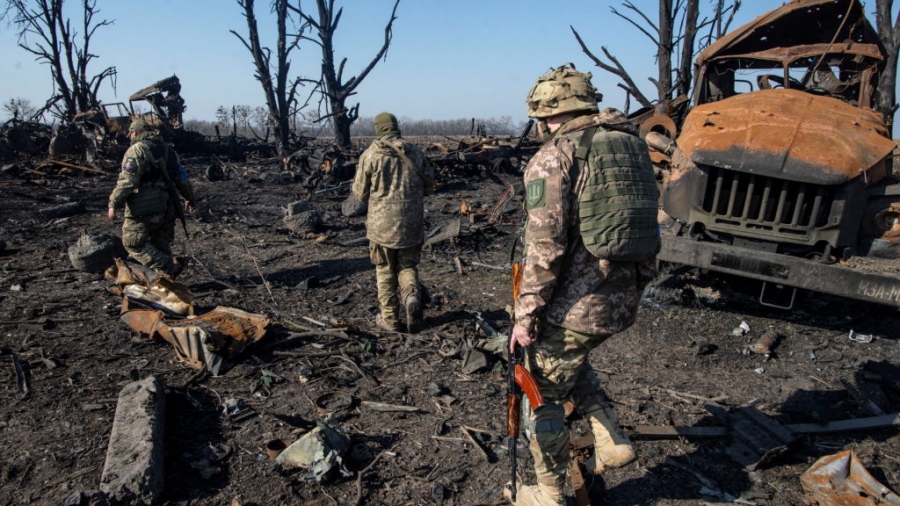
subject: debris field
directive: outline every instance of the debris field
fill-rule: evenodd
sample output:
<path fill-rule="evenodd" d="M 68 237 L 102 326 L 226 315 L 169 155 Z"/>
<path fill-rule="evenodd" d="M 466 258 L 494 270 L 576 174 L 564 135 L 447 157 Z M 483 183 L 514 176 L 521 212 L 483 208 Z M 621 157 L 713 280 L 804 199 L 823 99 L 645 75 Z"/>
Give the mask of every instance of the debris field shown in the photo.
<path fill-rule="evenodd" d="M 426 201 L 428 238 L 419 272 L 426 294 L 424 323 L 416 334 L 382 332 L 374 324 L 377 303 L 373 269 L 368 259 L 364 215 L 347 200 L 353 160 L 328 157 L 328 148 L 314 145 L 285 162 L 248 152 L 239 162 L 214 154 L 182 154 L 201 208 L 187 219 L 188 240 L 178 228 L 175 252 L 193 259 L 177 281 L 189 291 L 195 316 L 230 307 L 268 320 L 265 334 L 223 359 L 215 374 L 178 354 L 170 341 L 134 330 L 124 316 L 130 310 L 115 279 L 74 265 L 69 251 L 83 236 L 120 235 L 121 221 L 109 222 L 105 207 L 118 170 L 117 160 L 69 161 L 22 155 L 0 169 L 0 504 L 103 504 L 99 490 L 112 488 L 126 470 L 107 468 L 109 448 L 123 441 L 119 404 L 138 401 L 152 420 L 143 486 L 162 504 L 221 505 L 440 504 L 503 505 L 502 486 L 510 479 L 505 436 L 505 338 L 510 298 L 509 254 L 523 219 L 521 168 L 535 147 L 518 139 L 455 141 L 416 138 L 439 167 L 439 186 Z M 873 483 L 900 491 L 900 313 L 891 307 L 802 292 L 791 311 L 759 306 L 755 291 L 736 279 L 681 273 L 647 291 L 637 323 L 590 354 L 618 418 L 637 446 L 639 461 L 596 477 L 584 473 L 584 485 L 570 490 L 570 504 L 588 499 L 603 505 L 805 504 L 809 496 L 800 478 L 821 459 L 851 449 L 856 470 L 867 470 Z M 301 466 L 285 449 L 308 434 L 319 434 L 325 449 Z M 580 462 L 591 454 L 588 426 L 575 412 L 570 418 L 573 453 Z M 518 441 L 520 481 L 535 483 L 524 436 Z"/>

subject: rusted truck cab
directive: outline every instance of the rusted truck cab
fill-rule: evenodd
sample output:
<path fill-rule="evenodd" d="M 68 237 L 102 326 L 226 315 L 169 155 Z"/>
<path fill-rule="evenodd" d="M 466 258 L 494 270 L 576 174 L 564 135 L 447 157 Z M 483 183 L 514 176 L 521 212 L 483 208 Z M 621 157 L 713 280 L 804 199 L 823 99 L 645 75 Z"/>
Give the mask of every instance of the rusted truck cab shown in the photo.
<path fill-rule="evenodd" d="M 856 0 L 795 0 L 730 33 L 700 53 L 695 63 L 696 77 L 691 108 L 684 118 L 669 157 L 661 193 L 662 261 L 761 280 L 760 303 L 791 308 L 798 288 L 828 293 L 900 307 L 900 185 L 891 170 L 895 144 L 883 117 L 873 109 L 878 78 L 884 68 L 885 50 Z"/>

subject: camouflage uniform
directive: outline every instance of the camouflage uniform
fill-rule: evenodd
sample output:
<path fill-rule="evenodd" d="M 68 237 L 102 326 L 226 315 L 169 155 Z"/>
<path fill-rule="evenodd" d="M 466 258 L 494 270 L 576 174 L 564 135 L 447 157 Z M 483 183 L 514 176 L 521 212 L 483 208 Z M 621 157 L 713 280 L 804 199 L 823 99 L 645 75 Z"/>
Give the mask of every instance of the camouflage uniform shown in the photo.
<path fill-rule="evenodd" d="M 578 208 L 578 196 L 587 176 L 587 171 L 580 172 L 578 181 L 571 181 L 570 176 L 575 160 L 576 144 L 564 134 L 580 131 L 594 125 L 617 123 L 625 119 L 621 112 L 606 108 L 598 114 L 579 116 L 562 125 L 530 161 L 525 170 L 527 222 L 525 228 L 525 257 L 520 292 L 515 304 L 515 324 L 536 333 L 536 342 L 527 348 L 530 368 L 547 402 L 559 405 L 571 398 L 584 417 L 605 420 L 610 418 L 598 380 L 587 359 L 589 352 L 613 335 L 626 329 L 634 323 L 643 289 L 655 275 L 655 262 L 652 258 L 642 262 L 617 262 L 595 257 L 583 246 L 577 226 L 573 230 Z M 535 458 L 538 481 L 552 490 L 562 490 L 569 458 L 568 433 L 564 424 L 549 425 L 556 430 L 535 432 L 530 448 Z"/>
<path fill-rule="evenodd" d="M 424 240 L 424 196 L 432 193 L 434 175 L 421 148 L 401 138 L 395 119 L 390 115 L 389 127 L 378 130 L 381 134 L 360 156 L 352 188 L 353 195 L 361 201 L 368 202 L 367 237 L 370 241 L 370 259 L 375 266 L 377 288 L 382 321 L 389 327 L 398 328 L 400 320 L 399 313 L 400 300 L 405 304 L 412 298 L 419 299 L 418 265 Z"/>
<path fill-rule="evenodd" d="M 125 208 L 125 217 L 122 229 L 123 244 L 130 256 L 145 266 L 164 273 L 173 274 L 179 270 L 174 263 L 171 248 L 175 235 L 176 205 L 180 205 L 167 190 L 167 184 L 160 171 L 160 163 L 164 164 L 179 193 L 188 203 L 192 203 L 194 198 L 192 186 L 174 150 L 152 132 L 144 132 L 138 134 L 124 156 L 116 187 L 110 194 L 108 208 L 113 209 Z M 126 205 L 132 195 L 144 191 L 156 191 L 166 202 L 164 212 L 134 216 L 132 206 Z"/>

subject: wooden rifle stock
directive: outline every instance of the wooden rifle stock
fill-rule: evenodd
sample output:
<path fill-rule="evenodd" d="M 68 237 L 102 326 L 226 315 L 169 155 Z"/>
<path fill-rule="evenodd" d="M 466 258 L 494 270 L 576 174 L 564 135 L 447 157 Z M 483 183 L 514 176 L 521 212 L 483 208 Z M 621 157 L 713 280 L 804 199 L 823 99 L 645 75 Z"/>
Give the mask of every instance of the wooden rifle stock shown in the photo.
<path fill-rule="evenodd" d="M 543 396 L 533 376 L 520 364 L 516 363 L 513 367 L 514 382 L 518 389 L 514 388 L 514 392 L 508 394 L 507 427 L 507 435 L 516 438 L 520 431 L 520 420 L 522 393 L 526 395 L 532 410 L 545 404 Z"/>
<path fill-rule="evenodd" d="M 517 463 L 516 454 L 516 442 L 520 429 L 522 394 L 526 395 L 532 410 L 544 405 L 545 401 L 533 376 L 524 366 L 524 350 L 521 346 L 515 345 L 509 355 L 509 363 L 507 375 L 508 390 L 507 409 L 507 443 L 511 469 L 511 493 L 512 501 L 516 500 L 517 489 L 516 484 L 517 479 L 516 472 Z M 520 262 L 511 261 L 512 287 L 512 306 L 510 330 L 510 339 L 515 326 L 514 307 L 519 294 L 522 277 L 522 266 Z"/>

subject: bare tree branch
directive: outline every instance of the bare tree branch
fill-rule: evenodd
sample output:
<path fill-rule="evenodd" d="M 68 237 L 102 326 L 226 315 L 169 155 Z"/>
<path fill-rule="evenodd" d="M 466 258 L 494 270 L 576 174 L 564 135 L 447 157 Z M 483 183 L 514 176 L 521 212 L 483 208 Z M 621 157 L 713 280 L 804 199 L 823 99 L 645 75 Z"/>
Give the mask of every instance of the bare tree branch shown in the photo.
<path fill-rule="evenodd" d="M 355 90 L 386 55 L 392 39 L 392 24 L 397 18 L 396 13 L 400 0 L 395 1 L 390 18 L 385 27 L 384 42 L 376 54 L 363 70 L 357 75 L 344 80 L 347 59 L 342 57 L 336 65 L 334 45 L 334 34 L 338 28 L 342 13 L 342 8 L 335 11 L 334 0 L 316 0 L 317 10 L 317 18 L 302 11 L 299 7 L 295 10 L 301 18 L 316 33 L 314 42 L 322 49 L 321 77 L 317 84 L 318 90 L 322 95 L 319 107 L 324 106 L 326 113 L 320 115 L 318 121 L 329 120 L 333 125 L 336 144 L 344 149 L 350 147 L 350 126 L 358 117 L 359 103 L 350 108 L 346 106 L 347 99 L 355 94 Z"/>
<path fill-rule="evenodd" d="M 732 0 L 726 8 L 726 0 L 716 0 L 714 13 L 711 19 L 704 18 L 701 22 L 699 0 L 658 0 L 657 20 L 653 20 L 630 1 L 626 0 L 621 4 L 625 9 L 634 13 L 635 18 L 611 7 L 612 14 L 627 21 L 650 40 L 656 46 L 657 76 L 647 79 L 657 89 L 656 98 L 653 102 L 641 93 L 634 80 L 625 69 L 609 52 L 605 46 L 601 48 L 608 62 L 602 61 L 591 53 L 578 33 L 572 28 L 582 50 L 600 68 L 620 78 L 623 82 L 618 85 L 628 93 L 627 97 L 633 97 L 644 107 L 651 107 L 654 102 L 663 102 L 676 96 L 689 94 L 693 76 L 693 58 L 698 45 L 697 34 L 709 24 L 711 33 L 701 43 L 712 38 L 712 30 L 717 26 L 727 26 L 740 6 L 740 0 Z M 728 15 L 728 21 L 722 21 Z"/>
<path fill-rule="evenodd" d="M 97 30 L 114 22 L 107 20 L 95 21 L 95 15 L 99 14 L 95 0 L 81 0 L 81 15 L 80 33 L 73 29 L 71 20 L 63 16 L 64 0 L 7 0 L 5 9 L 0 19 L 6 19 L 16 25 L 18 31 L 19 47 L 35 56 L 38 61 L 48 65 L 54 85 L 53 94 L 40 112 L 49 111 L 64 121 L 70 120 L 77 114 L 97 107 L 99 103 L 97 96 L 100 87 L 105 80 L 110 79 L 115 89 L 116 67 L 109 67 L 92 76 L 88 75 L 90 62 L 98 56 L 90 52 L 90 43 Z M 60 101 L 62 106 L 56 107 Z"/>
<path fill-rule="evenodd" d="M 290 79 L 291 63 L 290 56 L 304 38 L 304 32 L 307 28 L 306 23 L 296 28 L 296 21 L 290 13 L 299 13 L 298 8 L 290 5 L 289 0 L 272 0 L 271 9 L 275 13 L 277 35 L 275 51 L 263 46 L 260 40 L 257 20 L 255 14 L 255 0 L 236 0 L 247 23 L 247 34 L 246 38 L 234 30 L 230 30 L 253 57 L 255 72 L 254 76 L 260 83 L 265 97 L 268 114 L 268 121 L 274 135 L 279 156 L 284 157 L 291 151 L 291 121 L 302 108 L 298 108 L 296 97 L 297 88 L 305 82 L 298 78 Z M 288 33 L 288 23 L 293 24 L 296 29 L 294 33 Z"/>
<path fill-rule="evenodd" d="M 571 25 L 570 28 L 575 36 L 583 52 L 593 61 L 595 65 L 606 71 L 615 75 L 622 79 L 626 84 L 619 84 L 619 86 L 631 95 L 642 104 L 642 106 L 648 107 L 652 105 L 650 101 L 643 95 L 629 74 L 617 59 L 611 55 L 605 47 L 601 47 L 602 51 L 613 65 L 608 64 L 598 58 L 589 50 L 578 32 Z"/>

